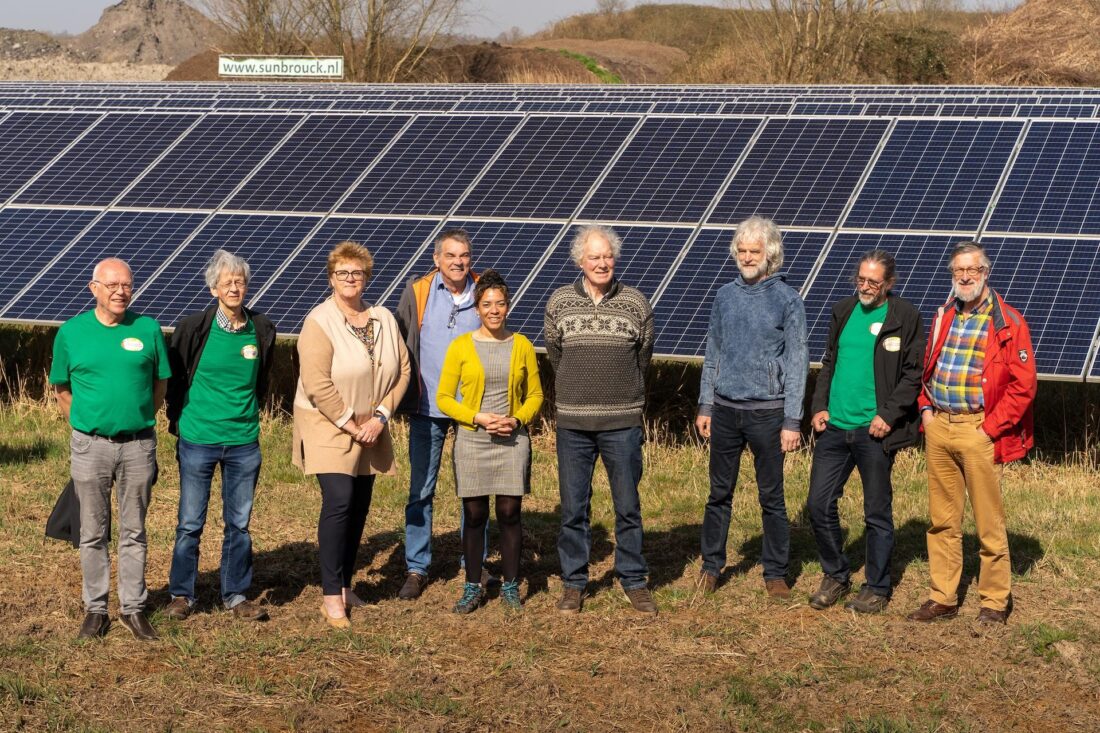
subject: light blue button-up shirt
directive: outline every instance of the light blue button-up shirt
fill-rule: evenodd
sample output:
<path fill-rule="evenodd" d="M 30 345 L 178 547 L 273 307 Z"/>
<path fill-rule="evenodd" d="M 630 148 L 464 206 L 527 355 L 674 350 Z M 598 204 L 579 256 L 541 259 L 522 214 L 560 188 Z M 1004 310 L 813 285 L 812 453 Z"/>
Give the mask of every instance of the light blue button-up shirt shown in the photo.
<path fill-rule="evenodd" d="M 418 413 L 435 417 L 447 417 L 437 406 L 436 396 L 445 355 L 450 344 L 456 337 L 480 328 L 480 320 L 477 314 L 473 297 L 474 281 L 472 277 L 468 278 L 467 286 L 460 297 L 454 297 L 444 284 L 440 273 L 436 273 L 432 281 L 420 330 L 419 357 L 420 376 L 422 385 Z"/>

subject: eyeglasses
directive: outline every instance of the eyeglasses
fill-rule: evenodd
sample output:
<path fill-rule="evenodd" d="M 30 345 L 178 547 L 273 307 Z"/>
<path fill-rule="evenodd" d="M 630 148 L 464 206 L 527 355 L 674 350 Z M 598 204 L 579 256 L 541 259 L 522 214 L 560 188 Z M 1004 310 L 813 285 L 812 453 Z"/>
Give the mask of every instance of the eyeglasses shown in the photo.
<path fill-rule="evenodd" d="M 333 273 L 338 281 L 348 281 L 365 280 L 367 275 L 366 270 L 338 270 Z"/>
<path fill-rule="evenodd" d="M 133 292 L 133 283 L 125 283 L 117 282 L 107 283 L 96 280 L 92 280 L 97 284 L 106 288 L 109 292 L 114 293 L 120 290 L 124 292 Z"/>
<path fill-rule="evenodd" d="M 243 279 L 238 278 L 238 279 L 223 281 L 218 283 L 218 287 L 224 290 L 228 290 L 232 288 L 244 289 L 248 283 Z"/>
<path fill-rule="evenodd" d="M 865 286 L 875 290 L 879 289 L 884 285 L 884 281 L 880 281 L 862 277 L 857 277 L 853 279 L 859 288 Z"/>
<path fill-rule="evenodd" d="M 952 268 L 951 271 L 954 277 L 960 278 L 966 275 L 970 277 L 977 277 L 986 271 L 985 266 L 973 266 L 971 267 L 964 267 Z"/>

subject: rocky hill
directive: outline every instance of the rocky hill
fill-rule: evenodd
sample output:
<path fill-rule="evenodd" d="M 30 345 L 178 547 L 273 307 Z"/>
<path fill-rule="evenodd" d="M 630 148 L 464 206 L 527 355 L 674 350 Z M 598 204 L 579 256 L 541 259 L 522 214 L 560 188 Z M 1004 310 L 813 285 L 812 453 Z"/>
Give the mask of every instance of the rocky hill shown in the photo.
<path fill-rule="evenodd" d="M 98 23 L 86 32 L 72 39 L 70 47 L 85 60 L 101 62 L 124 62 L 140 64 L 177 64 L 216 44 L 220 37 L 220 29 L 211 20 L 182 0 L 123 0 L 104 11 Z"/>

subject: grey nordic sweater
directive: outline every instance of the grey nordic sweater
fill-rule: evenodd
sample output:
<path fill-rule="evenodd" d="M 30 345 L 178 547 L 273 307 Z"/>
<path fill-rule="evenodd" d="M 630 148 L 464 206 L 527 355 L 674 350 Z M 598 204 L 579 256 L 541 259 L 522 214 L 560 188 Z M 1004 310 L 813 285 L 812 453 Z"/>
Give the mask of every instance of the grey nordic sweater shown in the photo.
<path fill-rule="evenodd" d="M 608 294 L 596 305 L 579 280 L 573 284 L 561 287 L 552 294 L 546 305 L 544 336 L 549 360 L 555 372 L 555 401 L 558 427 L 577 430 L 610 430 L 642 425 L 645 399 L 645 377 L 652 353 L 654 333 L 652 309 L 646 297 L 638 290 L 613 281 Z"/>

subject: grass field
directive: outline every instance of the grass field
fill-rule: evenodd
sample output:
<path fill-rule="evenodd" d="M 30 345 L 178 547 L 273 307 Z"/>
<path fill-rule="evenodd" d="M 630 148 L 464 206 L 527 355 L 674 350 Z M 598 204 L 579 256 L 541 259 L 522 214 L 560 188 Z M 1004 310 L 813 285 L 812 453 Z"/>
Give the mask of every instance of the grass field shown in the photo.
<path fill-rule="evenodd" d="M 413 605 L 395 599 L 404 571 L 402 548 L 405 455 L 400 476 L 379 481 L 360 557 L 355 589 L 378 605 L 355 614 L 350 632 L 330 632 L 319 617 L 320 592 L 315 543 L 319 491 L 289 464 L 289 426 L 285 419 L 265 419 L 262 436 L 265 464 L 254 516 L 255 586 L 273 615 L 267 624 L 249 625 L 218 609 L 216 564 L 220 549 L 220 503 L 213 499 L 201 560 L 200 613 L 181 623 L 151 614 L 162 641 L 142 645 L 116 622 L 105 640 L 74 641 L 82 615 L 79 561 L 73 548 L 42 537 L 44 521 L 68 473 L 67 428 L 51 405 L 24 398 L 0 409 L 0 730 L 304 730 L 458 731 L 477 730 L 675 730 L 903 732 L 918 731 L 1094 731 L 1100 729 L 1100 497 L 1094 469 L 1038 463 L 1010 467 L 1004 474 L 1017 608 L 1004 629 L 976 626 L 976 542 L 969 524 L 964 582 L 968 590 L 960 619 L 930 627 L 911 625 L 902 617 L 924 599 L 927 577 L 924 547 L 926 508 L 922 457 L 914 451 L 900 456 L 895 473 L 896 595 L 886 615 L 865 619 L 836 608 L 816 613 L 804 603 L 820 579 L 812 537 L 803 513 L 809 464 L 806 451 L 788 458 L 787 484 L 796 584 L 792 603 L 779 606 L 765 599 L 759 565 L 760 520 L 746 460 L 729 538 L 730 566 L 716 595 L 701 599 L 692 590 L 698 566 L 698 534 L 707 487 L 705 448 L 647 444 L 643 497 L 647 555 L 661 615 L 653 619 L 633 613 L 613 579 L 613 517 L 603 477 L 597 479 L 591 595 L 578 618 L 557 615 L 557 497 L 552 433 L 535 438 L 534 493 L 525 503 L 525 612 L 507 615 L 495 600 L 468 618 L 449 613 L 462 585 L 458 570 L 458 503 L 445 470 L 436 506 L 436 576 L 421 600 Z M 178 494 L 172 439 L 161 434 L 161 476 L 150 512 L 148 578 L 153 609 L 164 605 Z M 854 479 L 841 505 L 851 554 L 862 555 L 860 484 Z"/>

